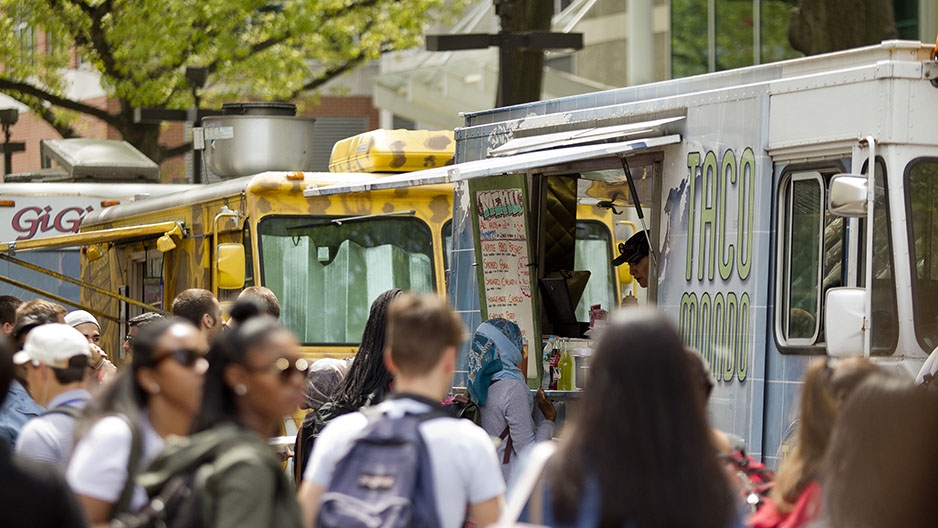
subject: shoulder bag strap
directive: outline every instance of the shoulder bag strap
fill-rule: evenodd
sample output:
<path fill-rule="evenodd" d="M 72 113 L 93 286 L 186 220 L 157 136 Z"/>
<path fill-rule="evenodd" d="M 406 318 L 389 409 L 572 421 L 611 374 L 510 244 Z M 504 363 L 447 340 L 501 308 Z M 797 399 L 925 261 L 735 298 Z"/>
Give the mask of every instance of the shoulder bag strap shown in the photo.
<path fill-rule="evenodd" d="M 510 462 L 513 445 L 512 438 L 510 435 L 510 425 L 506 424 L 505 428 L 499 436 L 498 438 L 505 443 L 505 449 L 502 462 L 503 464 L 507 464 Z"/>
<path fill-rule="evenodd" d="M 306 462 L 303 451 L 305 448 L 305 444 L 302 426 L 297 433 L 294 447 L 293 466 L 293 475 L 296 486 L 298 489 L 302 481 L 305 461 Z"/>
<path fill-rule="evenodd" d="M 111 511 L 110 518 L 112 519 L 120 513 L 129 511 L 135 485 L 135 478 L 139 470 L 140 455 L 142 454 L 142 440 L 137 428 L 125 414 L 118 414 L 117 416 L 124 420 L 130 429 L 132 436 L 130 453 L 127 464 L 127 478 L 117 501 Z"/>
<path fill-rule="evenodd" d="M 537 444 L 531 449 L 528 460 L 516 482 L 514 491 L 511 496 L 496 525 L 499 528 L 508 528 L 515 525 L 529 500 L 536 500 L 532 494 L 538 485 L 547 462 L 556 450 L 556 444 L 551 441 L 545 441 Z M 541 504 L 531 504 L 532 521 L 539 522 L 541 515 Z M 536 501 L 540 503 L 540 497 Z"/>

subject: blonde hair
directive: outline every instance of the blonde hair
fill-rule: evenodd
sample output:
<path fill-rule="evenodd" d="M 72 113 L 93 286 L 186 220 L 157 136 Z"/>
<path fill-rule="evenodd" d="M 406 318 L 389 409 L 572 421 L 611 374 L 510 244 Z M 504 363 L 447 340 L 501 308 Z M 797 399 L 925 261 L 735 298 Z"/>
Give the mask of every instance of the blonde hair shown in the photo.
<path fill-rule="evenodd" d="M 815 479 L 843 403 L 857 386 L 880 371 L 872 362 L 864 358 L 851 358 L 840 361 L 831 368 L 826 358 L 819 358 L 812 361 L 805 376 L 799 409 L 800 419 L 797 435 L 798 445 L 791 455 L 783 461 L 777 474 L 776 484 L 769 495 L 782 513 L 790 512 L 798 498 L 810 482 Z"/>

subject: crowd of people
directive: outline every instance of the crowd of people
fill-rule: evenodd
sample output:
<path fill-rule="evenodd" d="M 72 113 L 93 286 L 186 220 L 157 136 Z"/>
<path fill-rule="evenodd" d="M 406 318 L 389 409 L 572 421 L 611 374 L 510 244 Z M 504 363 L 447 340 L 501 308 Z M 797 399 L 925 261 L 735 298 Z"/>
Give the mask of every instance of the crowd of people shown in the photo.
<path fill-rule="evenodd" d="M 673 325 L 660 314 L 636 308 L 614 312 L 595 341 L 590 374 L 576 412 L 555 441 L 556 410 L 544 393 L 527 390 L 520 328 L 504 318 L 485 321 L 468 336 L 460 318 L 437 296 L 389 290 L 374 300 L 355 356 L 307 361 L 294 334 L 278 322 L 280 306 L 270 289 L 252 286 L 243 291 L 225 319 L 219 302 L 209 290 L 187 289 L 172 301 L 172 314 L 147 313 L 127 320 L 123 367 L 118 371 L 100 345 L 101 326 L 93 314 L 44 301 L 0 296 L 0 398 L 0 525 L 5 526 L 382 526 L 515 526 L 519 523 L 563 527 L 781 527 L 930 526 L 930 505 L 938 496 L 935 447 L 938 437 L 938 396 L 862 358 L 812 361 L 806 373 L 800 401 L 796 447 L 783 461 L 773 479 L 756 489 L 739 476 L 738 439 L 711 426 L 705 407 L 714 382 L 700 354 L 686 348 Z M 469 337 L 468 399 L 480 409 L 477 421 L 456 416 L 441 404 L 451 393 L 460 348 Z M 308 412 L 297 434 L 291 476 L 281 455 L 269 442 L 298 407 Z"/>

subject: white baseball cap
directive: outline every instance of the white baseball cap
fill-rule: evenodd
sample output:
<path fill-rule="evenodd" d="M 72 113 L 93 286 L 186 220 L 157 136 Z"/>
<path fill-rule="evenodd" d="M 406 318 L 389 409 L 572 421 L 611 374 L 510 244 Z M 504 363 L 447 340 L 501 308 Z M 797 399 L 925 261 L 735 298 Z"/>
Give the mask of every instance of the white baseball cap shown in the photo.
<path fill-rule="evenodd" d="M 76 310 L 66 314 L 65 319 L 66 324 L 74 327 L 80 324 L 89 323 L 93 323 L 100 330 L 100 325 L 96 318 L 90 313 L 84 310 Z"/>
<path fill-rule="evenodd" d="M 86 338 L 73 327 L 66 324 L 50 323 L 35 327 L 27 335 L 23 349 L 13 355 L 13 362 L 19 366 L 30 361 L 36 361 L 57 368 L 67 368 L 70 358 L 82 355 L 90 357 L 91 353 L 90 346 Z"/>

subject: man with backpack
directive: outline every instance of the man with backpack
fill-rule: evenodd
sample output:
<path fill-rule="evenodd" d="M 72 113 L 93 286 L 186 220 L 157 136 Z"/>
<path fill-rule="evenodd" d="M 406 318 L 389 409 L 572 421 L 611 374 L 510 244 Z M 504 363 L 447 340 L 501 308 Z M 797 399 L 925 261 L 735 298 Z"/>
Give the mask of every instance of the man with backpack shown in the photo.
<path fill-rule="evenodd" d="M 464 338 L 465 332 L 461 321 L 441 299 L 435 296 L 417 297 L 405 293 L 391 303 L 388 324 L 388 346 L 385 352 L 385 363 L 394 376 L 393 396 L 377 406 L 336 418 L 323 430 L 313 450 L 299 493 L 306 527 L 399 526 L 457 528 L 463 526 L 467 512 L 479 527 L 496 522 L 501 509 L 505 487 L 492 441 L 485 432 L 470 421 L 451 417 L 441 410 L 439 402 L 451 388 L 458 347 Z"/>
<path fill-rule="evenodd" d="M 52 323 L 38 326 L 29 332 L 22 350 L 13 355 L 14 364 L 25 366 L 30 395 L 37 403 L 48 409 L 44 414 L 27 422 L 21 431 L 15 449 L 16 455 L 54 465 L 64 472 L 68 458 L 73 446 L 76 418 L 90 397 L 87 387 L 87 377 L 88 361 L 91 355 L 90 346 L 85 337 L 76 329 L 66 324 Z"/>

